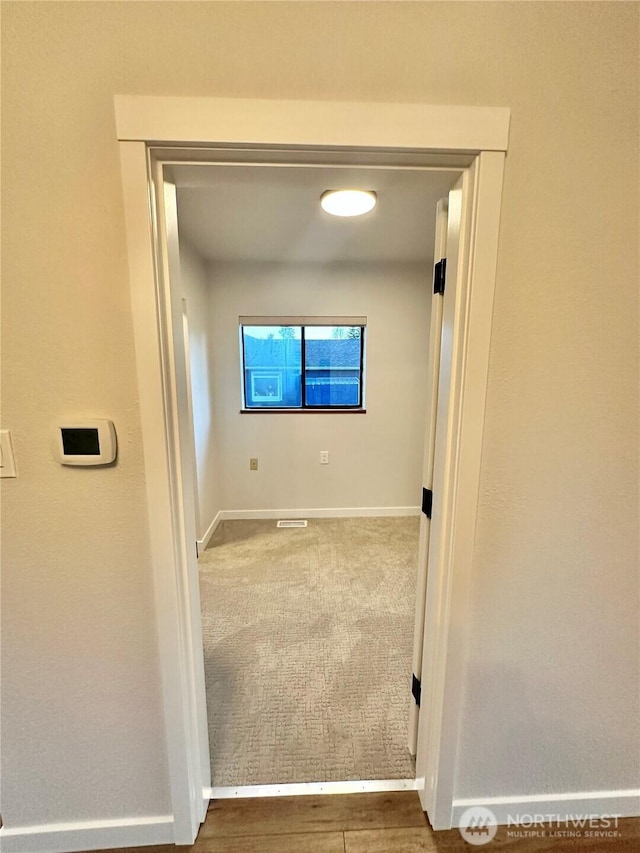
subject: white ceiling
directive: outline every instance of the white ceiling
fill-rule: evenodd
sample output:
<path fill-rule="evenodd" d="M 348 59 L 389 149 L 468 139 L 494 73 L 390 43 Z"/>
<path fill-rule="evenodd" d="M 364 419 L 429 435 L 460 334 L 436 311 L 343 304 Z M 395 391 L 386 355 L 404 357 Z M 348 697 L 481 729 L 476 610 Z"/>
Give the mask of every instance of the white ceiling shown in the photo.
<path fill-rule="evenodd" d="M 436 201 L 446 195 L 456 179 L 457 172 L 376 168 L 287 166 L 203 165 L 174 166 L 174 177 L 178 190 L 178 215 L 180 234 L 209 261 L 319 262 L 430 261 L 433 256 Z M 379 203 L 372 213 L 353 219 L 332 217 L 321 210 L 318 199 L 325 189 L 356 188 L 376 190 Z"/>

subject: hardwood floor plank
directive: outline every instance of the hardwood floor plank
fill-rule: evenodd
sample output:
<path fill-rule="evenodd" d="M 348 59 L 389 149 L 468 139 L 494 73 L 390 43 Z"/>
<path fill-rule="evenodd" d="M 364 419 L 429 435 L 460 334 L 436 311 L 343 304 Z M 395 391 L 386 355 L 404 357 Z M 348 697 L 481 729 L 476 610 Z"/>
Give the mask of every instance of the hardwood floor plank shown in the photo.
<path fill-rule="evenodd" d="M 202 838 L 320 832 L 397 827 L 415 827 L 426 826 L 426 820 L 416 792 L 387 792 L 370 794 L 329 795 L 236 800 L 220 800 L 212 803 L 200 834 Z"/>
<path fill-rule="evenodd" d="M 494 840 L 476 849 L 491 851 L 497 848 L 512 853 L 574 853 L 580 851 L 611 853 L 637 853 L 640 849 L 640 819 L 624 819 L 619 821 L 617 836 L 609 837 L 587 835 L 591 830 L 583 830 L 579 837 L 563 837 L 555 827 L 546 827 L 543 835 L 536 835 L 535 831 L 514 827 L 500 826 Z M 411 828 L 353 831 L 344 832 L 345 853 L 469 853 L 473 848 L 464 841 L 457 829 L 434 833 L 428 826 L 423 828 Z M 576 831 L 563 829 L 559 831 Z"/>
<path fill-rule="evenodd" d="M 103 850 L 80 851 L 80 853 L 192 853 L 194 846 L 177 846 L 173 845 L 155 845 L 138 847 L 116 848 L 111 848 Z"/>
<path fill-rule="evenodd" d="M 399 853 L 435 853 L 439 850 L 431 832 L 427 827 L 415 827 L 411 828 L 355 831 L 344 832 L 345 846 L 345 853 Z"/>
<path fill-rule="evenodd" d="M 195 845 L 190 849 L 190 853 L 344 853 L 343 832 L 314 832 L 301 834 L 240 836 L 223 838 L 217 837 L 199 838 Z"/>

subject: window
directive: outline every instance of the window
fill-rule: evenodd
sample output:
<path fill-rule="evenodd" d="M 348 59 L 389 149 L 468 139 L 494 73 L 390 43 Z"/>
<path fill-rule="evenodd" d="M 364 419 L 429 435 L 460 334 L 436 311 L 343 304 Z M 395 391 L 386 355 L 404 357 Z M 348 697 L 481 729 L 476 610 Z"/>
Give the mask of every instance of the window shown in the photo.
<path fill-rule="evenodd" d="M 364 400 L 363 377 L 366 317 L 350 318 L 313 318 L 306 322 L 299 318 L 240 318 L 240 330 L 243 389 L 243 410 L 268 409 L 326 410 L 330 409 L 363 410 Z"/>

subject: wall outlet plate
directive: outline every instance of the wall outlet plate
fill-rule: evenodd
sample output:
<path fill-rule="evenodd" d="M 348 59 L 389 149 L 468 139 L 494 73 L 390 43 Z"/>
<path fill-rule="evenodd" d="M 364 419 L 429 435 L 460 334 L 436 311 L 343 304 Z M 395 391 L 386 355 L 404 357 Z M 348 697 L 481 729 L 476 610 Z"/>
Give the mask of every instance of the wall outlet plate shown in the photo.
<path fill-rule="evenodd" d="M 249 463 L 249 469 L 253 471 L 257 471 L 258 469 L 258 458 L 250 458 Z"/>

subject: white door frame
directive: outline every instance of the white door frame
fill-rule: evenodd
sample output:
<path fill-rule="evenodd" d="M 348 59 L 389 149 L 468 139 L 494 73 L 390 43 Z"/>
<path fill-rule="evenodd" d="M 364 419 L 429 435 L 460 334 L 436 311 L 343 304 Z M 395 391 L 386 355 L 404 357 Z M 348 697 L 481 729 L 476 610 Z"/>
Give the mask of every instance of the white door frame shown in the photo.
<path fill-rule="evenodd" d="M 452 368 L 439 392 L 439 405 L 446 401 L 446 414 L 436 436 L 434 495 L 422 679 L 429 691 L 419 719 L 416 786 L 434 829 L 451 827 L 457 750 L 457 729 L 465 664 L 467 600 L 475 528 L 503 174 L 510 114 L 507 108 L 455 107 L 400 104 L 116 96 L 115 107 L 121 164 L 138 381 L 168 755 L 176 844 L 192 844 L 205 813 L 209 786 L 208 750 L 197 579 L 193 571 L 193 548 L 185 524 L 185 482 L 190 480 L 179 455 L 184 413 L 179 411 L 183 392 L 173 341 L 182 321 L 175 317 L 168 280 L 170 259 L 157 231 L 163 216 L 162 162 L 191 162 L 214 159 L 299 163 L 338 157 L 353 165 L 384 163 L 461 169 L 464 179 L 460 258 L 454 314 L 445 318 Z"/>

